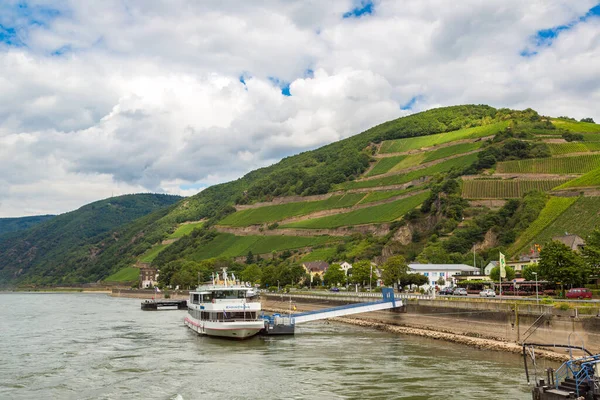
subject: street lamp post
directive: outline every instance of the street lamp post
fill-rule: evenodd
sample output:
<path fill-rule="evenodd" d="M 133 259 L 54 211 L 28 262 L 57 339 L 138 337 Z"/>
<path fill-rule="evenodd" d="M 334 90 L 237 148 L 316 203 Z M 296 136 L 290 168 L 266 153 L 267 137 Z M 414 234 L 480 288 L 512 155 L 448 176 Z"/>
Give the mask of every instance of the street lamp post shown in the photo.
<path fill-rule="evenodd" d="M 538 273 L 536 272 L 531 272 L 535 275 L 536 287 L 536 303 L 538 307 L 539 305 L 538 286 Z"/>
<path fill-rule="evenodd" d="M 373 267 L 371 264 L 370 269 L 370 273 L 369 288 L 369 292 L 373 291 L 372 290 L 371 285 L 372 275 L 372 271 Z"/>

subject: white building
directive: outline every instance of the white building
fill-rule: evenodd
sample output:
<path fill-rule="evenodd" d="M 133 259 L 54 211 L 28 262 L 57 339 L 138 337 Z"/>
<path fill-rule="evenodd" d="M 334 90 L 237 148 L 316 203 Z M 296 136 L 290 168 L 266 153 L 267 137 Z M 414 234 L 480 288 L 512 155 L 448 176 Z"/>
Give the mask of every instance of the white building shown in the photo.
<path fill-rule="evenodd" d="M 441 288 L 455 285 L 457 280 L 454 275 L 480 275 L 480 269 L 464 264 L 409 264 L 409 273 L 419 273 L 429 278 L 429 283 L 422 286 L 425 290 L 437 286 Z M 437 283 L 440 278 L 444 278 L 445 284 L 443 285 L 438 285 Z"/>
<path fill-rule="evenodd" d="M 352 268 L 352 264 L 349 263 L 345 261 L 339 264 L 341 268 L 344 272 L 346 276 L 348 275 L 348 271 Z"/>
<path fill-rule="evenodd" d="M 492 261 L 488 263 L 484 269 L 484 275 L 489 276 L 491 272 L 492 269 L 500 265 L 498 261 Z"/>

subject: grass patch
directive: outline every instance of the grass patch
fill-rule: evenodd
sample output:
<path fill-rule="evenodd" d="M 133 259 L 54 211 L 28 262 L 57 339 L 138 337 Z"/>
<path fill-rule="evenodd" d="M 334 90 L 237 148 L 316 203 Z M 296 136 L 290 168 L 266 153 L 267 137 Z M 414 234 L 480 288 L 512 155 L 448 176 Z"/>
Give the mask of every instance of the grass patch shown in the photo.
<path fill-rule="evenodd" d="M 600 168 L 597 168 L 575 179 L 569 181 L 557 187 L 556 189 L 564 189 L 580 187 L 599 186 L 600 184 Z"/>
<path fill-rule="evenodd" d="M 448 171 L 454 168 L 462 168 L 472 164 L 477 158 L 477 153 L 459 157 L 453 159 L 444 161 L 438 164 L 421 169 L 409 172 L 405 174 L 401 174 L 374 179 L 366 181 L 359 181 L 347 182 L 337 186 L 341 189 L 353 189 L 374 187 L 381 186 L 386 186 L 406 183 L 416 179 Z"/>
<path fill-rule="evenodd" d="M 106 282 L 130 282 L 139 280 L 140 269 L 133 267 L 125 267 L 116 272 L 103 280 Z"/>
<path fill-rule="evenodd" d="M 336 252 L 336 248 L 332 247 L 323 248 L 317 249 L 301 258 L 300 262 L 321 261 L 325 261 L 334 256 Z"/>
<path fill-rule="evenodd" d="M 349 193 L 342 196 L 333 196 L 325 200 L 306 202 L 289 203 L 280 205 L 266 206 L 258 208 L 239 211 L 229 215 L 219 223 L 220 225 L 240 227 L 274 222 L 296 216 L 304 215 L 323 210 L 351 207 L 360 201 L 366 194 L 360 193 Z"/>
<path fill-rule="evenodd" d="M 331 228 L 336 228 L 344 226 L 358 225 L 362 224 L 390 222 L 399 218 L 422 203 L 429 195 L 429 191 L 423 193 L 393 202 L 357 210 L 346 213 L 308 220 L 295 222 L 284 226 L 287 227 L 312 229 Z"/>
<path fill-rule="evenodd" d="M 172 239 L 176 238 L 180 238 L 191 233 L 194 229 L 199 228 L 205 223 L 202 222 L 195 222 L 197 223 L 193 223 L 181 224 L 168 238 Z"/>
<path fill-rule="evenodd" d="M 585 122 L 578 122 L 569 120 L 559 119 L 552 119 L 551 121 L 557 128 L 561 128 L 572 132 L 581 133 L 600 133 L 600 124 L 589 123 Z"/>
<path fill-rule="evenodd" d="M 570 234 L 576 234 L 585 239 L 588 234 L 596 227 L 600 224 L 600 197 L 579 197 L 566 211 L 559 215 L 554 222 L 546 227 L 542 232 L 538 234 L 532 242 L 537 243 L 542 245 L 551 240 L 552 236 L 559 236 L 564 235 L 566 231 Z"/>
<path fill-rule="evenodd" d="M 380 153 L 388 153 L 403 152 L 422 148 L 429 147 L 464 139 L 472 139 L 482 137 L 495 135 L 504 129 L 509 125 L 509 121 L 504 121 L 488 125 L 471 128 L 462 129 L 454 131 L 424 136 L 388 141 L 383 141 L 381 148 Z"/>
<path fill-rule="evenodd" d="M 493 199 L 520 198 L 526 193 L 533 190 L 549 191 L 559 185 L 563 184 L 568 181 L 567 179 L 539 180 L 491 180 L 478 179 L 474 180 L 464 180 L 462 184 L 462 197 L 472 199 Z"/>
<path fill-rule="evenodd" d="M 497 172 L 502 173 L 535 173 L 558 174 L 581 173 L 585 173 L 597 168 L 600 163 L 600 154 L 591 154 L 589 155 L 583 155 L 567 157 L 530 159 L 501 162 L 497 164 Z"/>
<path fill-rule="evenodd" d="M 199 261 L 210 258 L 219 257 L 227 257 L 246 256 L 250 250 L 254 254 L 263 254 L 275 251 L 290 250 L 305 247 L 322 245 L 333 240 L 330 236 L 307 237 L 283 236 L 236 236 L 231 234 L 219 233 L 213 240 L 191 253 L 189 257 L 195 261 Z"/>
<path fill-rule="evenodd" d="M 148 250 L 139 257 L 139 261 L 146 263 L 151 263 L 162 250 L 165 249 L 168 245 L 163 244 L 159 244 L 154 246 Z"/>
<path fill-rule="evenodd" d="M 516 254 L 528 245 L 533 244 L 533 239 L 537 237 L 543 230 L 551 224 L 579 199 L 574 197 L 569 198 L 561 197 L 551 197 L 544 207 L 535 221 L 524 231 L 510 248 L 508 252 L 512 255 Z"/>
<path fill-rule="evenodd" d="M 403 156 L 398 156 L 383 158 L 378 161 L 374 167 L 366 176 L 373 176 L 383 174 L 387 172 L 393 168 L 397 164 L 408 156 L 402 155 Z"/>

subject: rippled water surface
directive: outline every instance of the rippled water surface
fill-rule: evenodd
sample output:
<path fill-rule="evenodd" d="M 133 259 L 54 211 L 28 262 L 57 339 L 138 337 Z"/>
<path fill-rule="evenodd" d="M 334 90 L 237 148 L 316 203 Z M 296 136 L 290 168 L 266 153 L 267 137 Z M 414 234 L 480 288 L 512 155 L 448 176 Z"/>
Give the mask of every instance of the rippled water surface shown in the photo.
<path fill-rule="evenodd" d="M 464 346 L 426 339 L 390 334 L 369 329 L 334 323 L 317 322 L 299 326 L 294 337 L 258 337 L 240 342 L 198 336 L 183 326 L 184 311 L 144 312 L 140 310 L 140 300 L 116 298 L 98 294 L 0 294 L 0 399 L 7 399 L 245 399 L 284 398 L 307 399 L 393 398 L 404 399 L 530 399 L 520 359 L 517 355 L 481 351 Z"/>

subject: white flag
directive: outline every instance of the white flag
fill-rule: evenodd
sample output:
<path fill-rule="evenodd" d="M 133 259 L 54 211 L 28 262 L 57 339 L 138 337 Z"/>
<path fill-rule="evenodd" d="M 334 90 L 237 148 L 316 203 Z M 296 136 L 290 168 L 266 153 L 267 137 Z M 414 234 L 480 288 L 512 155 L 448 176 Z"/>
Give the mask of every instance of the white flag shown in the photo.
<path fill-rule="evenodd" d="M 501 253 L 499 253 L 499 259 L 500 277 L 502 278 L 506 278 L 506 266 L 505 255 Z"/>

